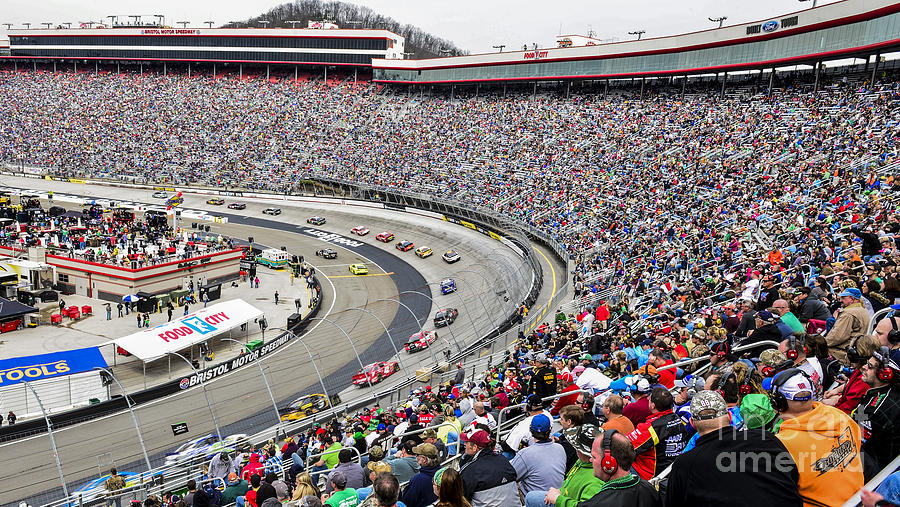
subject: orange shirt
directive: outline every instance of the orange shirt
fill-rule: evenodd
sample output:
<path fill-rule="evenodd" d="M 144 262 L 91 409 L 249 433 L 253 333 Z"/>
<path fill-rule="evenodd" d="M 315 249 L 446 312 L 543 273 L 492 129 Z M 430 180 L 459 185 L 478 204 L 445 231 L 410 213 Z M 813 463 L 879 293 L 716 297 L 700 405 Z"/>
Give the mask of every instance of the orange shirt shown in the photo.
<path fill-rule="evenodd" d="M 798 417 L 784 420 L 779 429 L 777 435 L 793 457 L 799 472 L 798 488 L 806 507 L 828 507 L 842 504 L 863 486 L 864 482 L 861 458 L 861 433 L 858 424 L 842 411 L 814 401 L 814 409 Z"/>
<path fill-rule="evenodd" d="M 612 429 L 617 430 L 620 434 L 627 435 L 635 430 L 634 424 L 627 417 L 622 416 L 609 420 L 601 426 L 605 430 Z"/>

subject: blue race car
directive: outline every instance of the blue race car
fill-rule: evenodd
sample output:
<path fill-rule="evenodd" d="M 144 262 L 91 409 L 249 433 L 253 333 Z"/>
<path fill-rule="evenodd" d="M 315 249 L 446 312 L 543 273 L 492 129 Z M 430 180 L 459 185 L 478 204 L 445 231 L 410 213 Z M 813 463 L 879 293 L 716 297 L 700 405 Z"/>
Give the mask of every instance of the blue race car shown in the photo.
<path fill-rule="evenodd" d="M 457 287 L 454 279 L 449 278 L 441 281 L 440 283 L 441 293 L 445 295 L 456 291 Z"/>
<path fill-rule="evenodd" d="M 238 434 L 227 436 L 224 440 L 220 440 L 218 436 L 213 434 L 207 434 L 207 435 L 188 441 L 174 451 L 166 454 L 166 466 L 170 466 L 180 462 L 192 462 L 206 461 L 212 458 L 214 455 L 224 451 L 230 452 L 248 442 L 248 435 L 244 434 Z"/>

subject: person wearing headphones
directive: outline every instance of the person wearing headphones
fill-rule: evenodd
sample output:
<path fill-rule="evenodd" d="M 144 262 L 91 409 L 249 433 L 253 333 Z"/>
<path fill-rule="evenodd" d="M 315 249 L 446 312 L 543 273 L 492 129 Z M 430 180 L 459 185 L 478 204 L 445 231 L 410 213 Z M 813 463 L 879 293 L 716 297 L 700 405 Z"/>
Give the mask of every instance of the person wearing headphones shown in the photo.
<path fill-rule="evenodd" d="M 826 507 L 842 504 L 863 486 L 864 480 L 860 449 L 862 445 L 860 427 L 847 414 L 835 408 L 814 401 L 814 385 L 810 378 L 800 368 L 791 368 L 764 382 L 764 387 L 771 388 L 771 404 L 782 420 L 776 436 L 788 450 L 798 467 L 799 475 L 798 488 L 805 505 Z"/>
<path fill-rule="evenodd" d="M 900 317 L 892 316 L 888 316 L 879 321 L 875 327 L 873 333 L 880 342 L 880 346 L 887 347 L 890 351 L 890 357 L 895 363 L 900 364 Z"/>
<path fill-rule="evenodd" d="M 690 404 L 691 423 L 700 435 L 693 451 L 684 453 L 675 460 L 668 478 L 665 501 L 666 507 L 698 507 L 727 505 L 731 507 L 770 505 L 800 507 L 803 503 L 797 487 L 799 476 L 796 465 L 783 444 L 761 429 L 738 429 L 732 426 L 730 413 L 722 395 L 715 391 L 706 390 L 696 393 Z"/>
<path fill-rule="evenodd" d="M 862 429 L 863 446 L 862 450 L 875 461 L 874 466 L 866 465 L 866 469 L 876 473 L 888 464 L 900 454 L 900 384 L 900 366 L 889 357 L 889 348 L 883 347 L 874 352 L 862 368 L 862 380 L 871 387 L 862 398 L 858 407 L 852 415 Z"/>
<path fill-rule="evenodd" d="M 871 387 L 862 379 L 863 367 L 878 347 L 878 342 L 876 338 L 870 335 L 866 335 L 857 340 L 855 344 L 848 348 L 847 352 L 851 370 L 849 377 L 843 374 L 837 376 L 838 384 L 830 390 L 823 394 L 823 403 L 837 408 L 848 414 L 852 413 L 860 403 L 862 398 Z"/>
<path fill-rule="evenodd" d="M 812 381 L 815 387 L 814 400 L 821 401 L 823 393 L 823 382 L 824 374 L 820 361 L 815 357 L 807 357 L 808 351 L 806 345 L 806 334 L 793 334 L 779 344 L 779 351 L 789 360 L 793 362 L 793 367 L 803 370 Z"/>
<path fill-rule="evenodd" d="M 662 507 L 662 502 L 659 492 L 646 481 L 629 472 L 635 457 L 635 452 L 628 438 L 614 430 L 608 430 L 594 440 L 591 450 L 591 457 L 594 476 L 604 483 L 599 491 L 589 499 L 578 504 L 579 507 Z"/>

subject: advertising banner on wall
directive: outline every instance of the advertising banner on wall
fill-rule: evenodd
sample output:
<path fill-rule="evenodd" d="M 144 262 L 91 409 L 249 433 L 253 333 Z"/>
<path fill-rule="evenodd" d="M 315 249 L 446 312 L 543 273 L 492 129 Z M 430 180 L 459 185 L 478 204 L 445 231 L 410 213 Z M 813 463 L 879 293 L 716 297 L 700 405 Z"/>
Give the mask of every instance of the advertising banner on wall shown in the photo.
<path fill-rule="evenodd" d="M 24 382 L 28 382 L 58 377 L 78 373 L 90 371 L 97 367 L 108 367 L 98 347 L 80 349 L 0 360 L 0 387 Z"/>

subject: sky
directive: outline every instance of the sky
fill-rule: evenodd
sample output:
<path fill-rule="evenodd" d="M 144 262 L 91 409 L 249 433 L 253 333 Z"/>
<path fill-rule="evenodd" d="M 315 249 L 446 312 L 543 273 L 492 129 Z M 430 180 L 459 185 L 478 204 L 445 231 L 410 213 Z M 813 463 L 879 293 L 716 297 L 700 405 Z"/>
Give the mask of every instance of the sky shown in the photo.
<path fill-rule="evenodd" d="M 495 51 L 492 46 L 503 44 L 512 50 L 536 43 L 541 47 L 553 47 L 558 34 L 587 34 L 591 29 L 599 39 L 629 40 L 628 31 L 645 30 L 643 37 L 665 36 L 717 27 L 708 17 L 727 16 L 726 25 L 762 20 L 811 7 L 811 1 L 783 0 L 758 0 L 740 2 L 715 0 L 633 0 L 625 1 L 593 0 L 567 0 L 560 4 L 545 1 L 523 0 L 460 0 L 448 1 L 426 0 L 359 0 L 352 3 L 369 7 L 402 23 L 413 24 L 434 35 L 448 39 L 461 48 L 474 54 Z M 12 23 L 14 28 L 24 28 L 22 22 L 30 22 L 34 28 L 43 22 L 61 23 L 103 20 L 107 15 L 164 14 L 168 25 L 175 26 L 175 21 L 190 21 L 189 26 L 204 27 L 203 21 L 214 21 L 217 25 L 250 18 L 284 2 L 277 0 L 236 1 L 232 0 L 95 0 L 88 2 L 69 0 L 0 0 L 0 23 Z M 5 26 L 0 26 L 0 39 L 6 39 Z M 835 0 L 821 0 L 818 6 Z"/>

